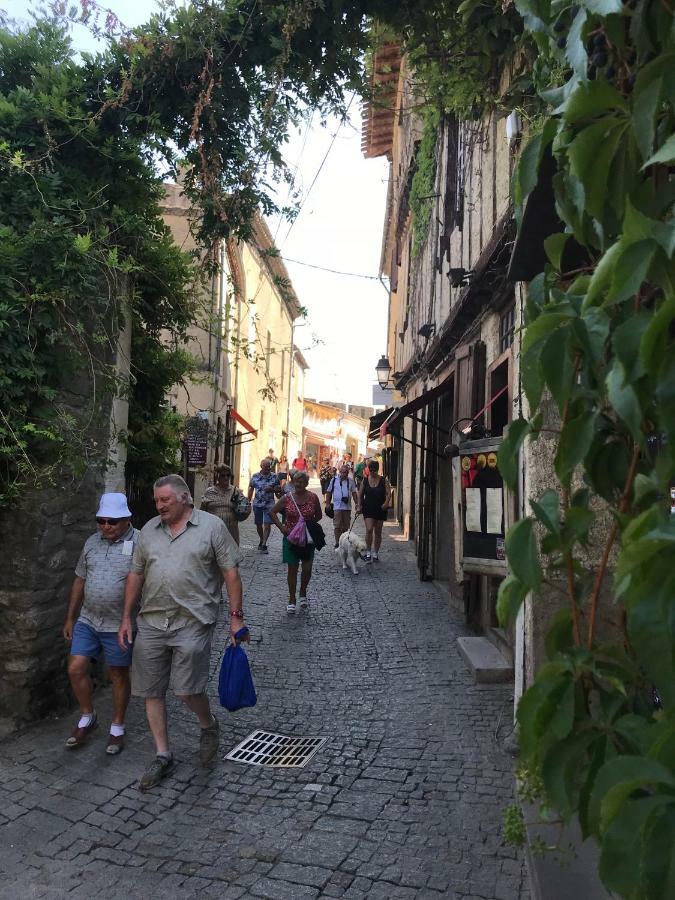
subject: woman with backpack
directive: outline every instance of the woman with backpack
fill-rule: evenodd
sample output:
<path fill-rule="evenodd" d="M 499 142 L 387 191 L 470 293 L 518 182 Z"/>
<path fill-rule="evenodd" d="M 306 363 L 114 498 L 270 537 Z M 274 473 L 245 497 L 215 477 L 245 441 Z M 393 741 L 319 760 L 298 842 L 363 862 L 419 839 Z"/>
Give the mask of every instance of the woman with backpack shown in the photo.
<path fill-rule="evenodd" d="M 239 544 L 239 522 L 247 518 L 251 510 L 251 505 L 241 490 L 232 484 L 232 470 L 228 465 L 222 464 L 215 469 L 215 484 L 207 488 L 201 500 L 200 509 L 215 515 L 223 521 L 234 540 Z"/>

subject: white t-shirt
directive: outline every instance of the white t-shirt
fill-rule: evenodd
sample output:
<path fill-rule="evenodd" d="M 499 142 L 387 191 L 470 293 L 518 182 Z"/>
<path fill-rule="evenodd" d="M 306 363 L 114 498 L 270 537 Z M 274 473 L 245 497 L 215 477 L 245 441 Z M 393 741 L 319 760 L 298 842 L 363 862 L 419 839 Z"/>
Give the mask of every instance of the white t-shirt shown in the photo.
<path fill-rule="evenodd" d="M 356 491 L 356 486 L 353 478 L 350 474 L 346 479 L 342 480 L 340 475 L 335 475 L 330 481 L 327 487 L 327 493 L 332 493 L 333 506 L 335 510 L 351 510 L 351 496 L 352 492 Z"/>

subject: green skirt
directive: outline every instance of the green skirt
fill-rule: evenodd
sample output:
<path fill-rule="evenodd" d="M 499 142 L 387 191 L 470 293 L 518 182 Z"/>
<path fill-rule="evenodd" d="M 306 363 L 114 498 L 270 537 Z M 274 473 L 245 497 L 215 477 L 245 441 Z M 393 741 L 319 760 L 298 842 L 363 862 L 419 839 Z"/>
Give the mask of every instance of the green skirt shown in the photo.
<path fill-rule="evenodd" d="M 285 564 L 292 565 L 299 565 L 302 560 L 312 560 L 313 558 L 315 549 L 313 545 L 308 545 L 304 548 L 297 548 L 290 544 L 290 543 L 285 535 L 282 542 L 282 559 Z"/>

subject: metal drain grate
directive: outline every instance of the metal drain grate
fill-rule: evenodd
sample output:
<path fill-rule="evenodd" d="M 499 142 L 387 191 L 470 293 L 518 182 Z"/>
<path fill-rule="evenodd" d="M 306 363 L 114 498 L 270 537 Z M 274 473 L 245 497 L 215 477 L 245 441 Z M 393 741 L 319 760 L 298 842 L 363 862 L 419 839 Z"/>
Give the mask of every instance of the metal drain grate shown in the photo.
<path fill-rule="evenodd" d="M 297 737 L 275 734 L 262 731 L 255 731 L 228 753 L 226 759 L 253 765 L 273 767 L 304 767 L 325 742 L 327 738 L 307 737 Z"/>

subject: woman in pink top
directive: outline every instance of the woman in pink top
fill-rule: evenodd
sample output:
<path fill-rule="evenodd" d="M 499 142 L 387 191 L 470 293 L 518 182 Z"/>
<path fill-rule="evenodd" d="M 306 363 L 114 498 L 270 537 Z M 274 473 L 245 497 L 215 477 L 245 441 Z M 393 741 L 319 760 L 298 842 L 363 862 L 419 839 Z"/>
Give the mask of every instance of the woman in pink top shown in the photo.
<path fill-rule="evenodd" d="M 298 569 L 302 565 L 299 603 L 301 610 L 307 607 L 307 588 L 311 577 L 314 552 L 314 546 L 310 544 L 300 550 L 289 542 L 287 537 L 302 515 L 306 522 L 318 522 L 322 517 L 321 504 L 317 495 L 307 490 L 309 479 L 306 471 L 296 471 L 292 477 L 293 491 L 283 496 L 268 512 L 273 523 L 283 533 L 282 558 L 288 567 L 288 579 L 289 599 L 287 605 L 287 613 L 294 613 L 296 609 L 296 593 Z M 283 525 L 278 517 L 281 512 L 285 515 Z"/>
<path fill-rule="evenodd" d="M 299 471 L 306 471 L 307 466 L 307 462 L 303 455 L 300 452 L 292 464 L 292 469 Z"/>

